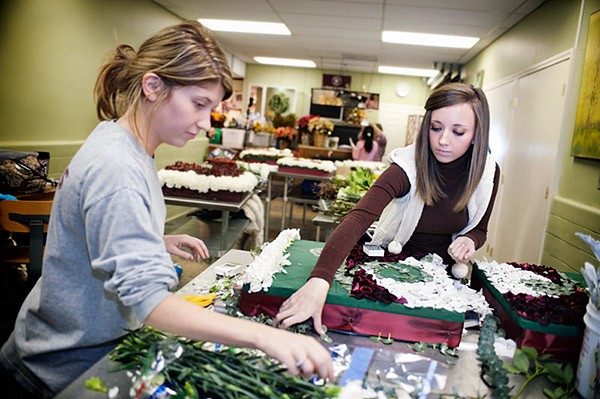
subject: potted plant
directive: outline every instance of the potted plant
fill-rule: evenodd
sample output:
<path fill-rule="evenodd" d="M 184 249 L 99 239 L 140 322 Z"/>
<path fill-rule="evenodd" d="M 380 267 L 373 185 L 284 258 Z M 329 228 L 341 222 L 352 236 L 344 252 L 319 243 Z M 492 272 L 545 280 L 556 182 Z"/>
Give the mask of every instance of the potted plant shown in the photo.
<path fill-rule="evenodd" d="M 308 124 L 310 120 L 316 117 L 316 115 L 309 114 L 298 119 L 295 124 L 297 130 L 299 134 L 299 142 L 304 145 L 313 145 L 312 131 L 311 133 L 308 128 Z"/>
<path fill-rule="evenodd" d="M 315 146 L 320 147 L 325 147 L 327 138 L 329 136 L 333 133 L 334 125 L 331 121 L 322 118 L 318 116 L 309 120 L 308 125 L 308 129 L 313 135 L 313 141 Z"/>
<path fill-rule="evenodd" d="M 290 148 L 293 140 L 296 139 L 298 133 L 297 130 L 292 127 L 288 126 L 277 127 L 275 134 L 275 138 L 278 140 L 280 149 Z"/>

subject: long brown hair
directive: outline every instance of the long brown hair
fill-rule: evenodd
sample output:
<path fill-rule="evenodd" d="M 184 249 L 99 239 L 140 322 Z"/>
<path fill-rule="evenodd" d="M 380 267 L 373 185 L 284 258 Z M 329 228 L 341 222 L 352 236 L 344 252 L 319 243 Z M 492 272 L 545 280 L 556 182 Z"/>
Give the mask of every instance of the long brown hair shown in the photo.
<path fill-rule="evenodd" d="M 196 21 L 185 21 L 179 24 L 162 29 L 143 43 L 137 52 L 133 47 L 125 44 L 119 45 L 102 67 L 94 89 L 97 106 L 97 115 L 100 120 L 107 120 L 119 118 L 131 109 L 134 135 L 141 138 L 140 112 L 145 99 L 142 89 L 142 78 L 147 72 L 152 72 L 159 76 L 165 84 L 165 89 L 160 92 L 154 106 L 154 110 L 170 96 L 172 88 L 177 86 L 203 85 L 220 82 L 225 92 L 223 99 L 228 99 L 232 92 L 232 75 L 225 54 L 217 41 L 207 29 Z"/>
<path fill-rule="evenodd" d="M 454 208 L 455 213 L 467 208 L 468 202 L 478 185 L 484 170 L 486 159 L 489 149 L 489 106 L 485 95 L 481 89 L 462 83 L 449 83 L 438 88 L 431 93 L 425 105 L 426 112 L 423 119 L 416 142 L 415 149 L 416 166 L 417 170 L 416 187 L 425 204 L 430 206 L 445 197 L 442 189 L 443 185 L 437 166 L 437 162 L 430 148 L 429 141 L 429 133 L 431 122 L 431 115 L 434 110 L 453 105 L 463 103 L 471 104 L 475 117 L 475 128 L 468 172 L 463 192 Z"/>

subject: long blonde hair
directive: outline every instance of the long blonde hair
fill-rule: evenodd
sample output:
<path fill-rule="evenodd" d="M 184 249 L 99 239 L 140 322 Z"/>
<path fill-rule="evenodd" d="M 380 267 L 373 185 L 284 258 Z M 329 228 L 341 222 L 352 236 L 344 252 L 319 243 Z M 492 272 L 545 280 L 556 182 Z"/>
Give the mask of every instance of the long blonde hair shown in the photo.
<path fill-rule="evenodd" d="M 180 24 L 168 27 L 156 33 L 142 44 L 137 52 L 133 47 L 125 44 L 119 45 L 102 67 L 94 89 L 98 119 L 103 120 L 116 119 L 131 111 L 135 136 L 141 138 L 141 111 L 145 98 L 142 89 L 142 78 L 147 72 L 152 72 L 159 76 L 165 84 L 165 89 L 160 92 L 154 106 L 153 111 L 170 96 L 172 88 L 176 86 L 205 85 L 213 83 L 221 83 L 225 93 L 223 99 L 229 98 L 232 92 L 232 75 L 225 54 L 219 44 L 209 31 L 199 23 L 194 21 L 185 21 Z"/>
<path fill-rule="evenodd" d="M 417 174 L 416 180 L 417 191 L 426 205 L 430 206 L 444 198 L 443 185 L 435 157 L 431 150 L 429 142 L 429 133 L 431 122 L 431 115 L 434 110 L 453 105 L 463 103 L 471 104 L 475 117 L 475 130 L 469 163 L 467 176 L 464 189 L 454 208 L 455 213 L 467 208 L 468 202 L 478 185 L 484 170 L 486 159 L 489 149 L 489 106 L 485 95 L 481 89 L 462 83 L 449 83 L 438 88 L 431 93 L 425 105 L 426 112 L 416 140 L 415 151 Z"/>

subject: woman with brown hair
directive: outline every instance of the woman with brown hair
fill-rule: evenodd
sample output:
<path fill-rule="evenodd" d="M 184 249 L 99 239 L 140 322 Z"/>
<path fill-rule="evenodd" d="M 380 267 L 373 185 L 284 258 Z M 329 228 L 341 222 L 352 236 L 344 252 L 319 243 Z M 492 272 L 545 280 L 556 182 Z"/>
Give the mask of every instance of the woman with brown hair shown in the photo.
<path fill-rule="evenodd" d="M 229 345 L 254 347 L 281 361 L 294 374 L 331 378 L 333 373 L 329 352 L 312 337 L 294 334 L 247 320 L 233 318 L 207 310 L 173 295 L 170 290 L 176 287 L 178 279 L 169 254 L 198 259 L 209 255 L 201 240 L 186 235 L 164 236 L 166 209 L 154 161 L 155 149 L 163 143 L 181 147 L 203 130 L 209 131 L 211 110 L 232 93 L 232 77 L 224 52 L 209 32 L 198 22 L 185 22 L 159 31 L 137 49 L 121 44 L 102 68 L 95 87 L 98 115 L 101 121 L 84 143 L 62 175 L 54 200 L 41 276 L 20 310 L 13 333 L 0 351 L 0 365 L 15 379 L 9 382 L 28 397 L 52 397 L 111 350 L 129 330 L 146 325 L 196 340 L 217 342 Z M 182 246 L 189 248 L 194 256 L 181 251 Z"/>
<path fill-rule="evenodd" d="M 373 222 L 379 217 L 379 224 L 373 236 L 373 243 L 385 247 L 392 253 L 437 253 L 447 265 L 468 262 L 486 240 L 488 223 L 498 186 L 499 168 L 489 153 L 489 106 L 482 90 L 462 83 L 450 83 L 432 92 L 425 105 L 426 113 L 415 144 L 393 150 L 389 156 L 391 165 L 377 180 L 361 200 L 344 219 L 329 238 L 308 281 L 282 305 L 273 323 L 283 328 L 312 318 L 317 331 L 321 333 L 321 314 L 329 287 L 337 270 L 353 247 Z"/>

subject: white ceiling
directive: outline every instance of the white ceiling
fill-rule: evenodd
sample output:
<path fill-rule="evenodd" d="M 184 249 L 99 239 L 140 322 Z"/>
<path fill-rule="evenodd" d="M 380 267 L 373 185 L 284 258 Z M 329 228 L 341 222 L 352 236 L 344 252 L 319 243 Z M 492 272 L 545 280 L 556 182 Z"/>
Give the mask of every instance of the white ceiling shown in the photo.
<path fill-rule="evenodd" d="M 181 18 L 194 20 L 200 18 L 246 20 L 266 22 L 282 22 L 292 31 L 292 36 L 284 36 L 215 32 L 216 36 L 226 50 L 247 63 L 255 63 L 253 56 L 310 59 L 316 62 L 318 68 L 337 71 L 376 72 L 379 65 L 432 69 L 436 63 L 464 64 L 525 16 L 542 4 L 546 0 L 152 0 Z M 392 30 L 479 37 L 480 41 L 470 49 L 450 49 L 382 43 L 381 30 Z"/>

